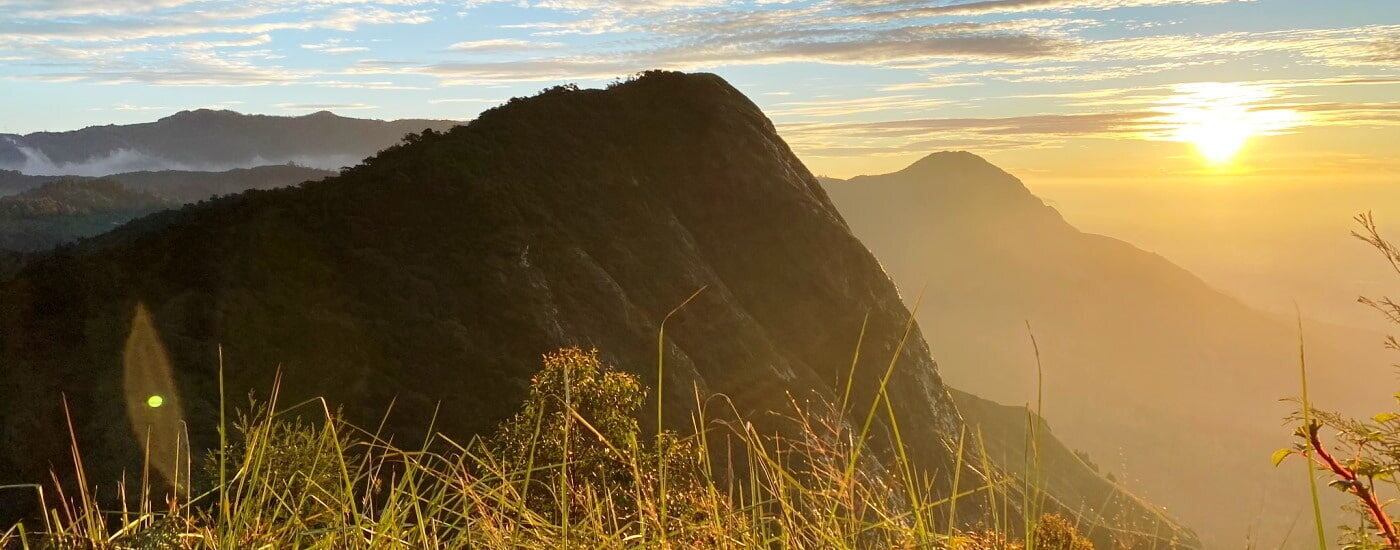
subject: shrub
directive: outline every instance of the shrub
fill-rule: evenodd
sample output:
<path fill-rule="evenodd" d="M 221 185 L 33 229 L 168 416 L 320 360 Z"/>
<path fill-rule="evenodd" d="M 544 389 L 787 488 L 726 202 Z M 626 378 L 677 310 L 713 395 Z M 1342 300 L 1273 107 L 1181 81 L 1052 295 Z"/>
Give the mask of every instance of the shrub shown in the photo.
<path fill-rule="evenodd" d="M 1289 419 L 1302 425 L 1294 432 L 1297 441 L 1293 447 L 1279 450 L 1272 459 L 1276 465 L 1295 453 L 1309 461 L 1310 467 L 1325 472 L 1333 479 L 1327 484 L 1354 497 L 1344 508 L 1358 519 L 1356 525 L 1341 525 L 1339 543 L 1346 549 L 1400 548 L 1400 529 L 1385 510 L 1390 501 L 1379 493 L 1377 481 L 1383 486 L 1395 483 L 1400 466 L 1400 411 L 1381 412 L 1366 420 L 1355 420 L 1334 412 L 1312 409 L 1307 400 L 1305 376 L 1301 409 Z M 1355 217 L 1362 230 L 1352 234 L 1376 249 L 1400 276 L 1400 250 L 1381 235 L 1370 213 Z M 1400 325 L 1400 305 L 1387 297 L 1377 298 L 1360 297 L 1358 301 L 1373 308 L 1390 322 Z M 1400 350 L 1400 344 L 1394 336 L 1388 336 L 1384 345 L 1391 350 Z M 1324 428 L 1333 433 L 1325 441 Z M 1337 447 L 1345 449 L 1345 454 L 1337 455 Z M 1319 507 L 1314 489 L 1313 506 Z M 1323 529 L 1319 523 L 1318 530 L 1321 539 Z"/>

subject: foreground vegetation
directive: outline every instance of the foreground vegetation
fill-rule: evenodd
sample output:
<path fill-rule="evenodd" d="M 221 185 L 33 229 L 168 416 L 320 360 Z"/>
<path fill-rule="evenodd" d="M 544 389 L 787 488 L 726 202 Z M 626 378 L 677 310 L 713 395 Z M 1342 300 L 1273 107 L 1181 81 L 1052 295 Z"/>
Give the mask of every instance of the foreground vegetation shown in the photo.
<path fill-rule="evenodd" d="M 1323 521 L 1316 479 L 1319 473 L 1329 479 L 1328 485 L 1352 497 L 1346 508 L 1355 521 L 1338 526 L 1337 542 L 1339 547 L 1351 550 L 1400 549 L 1400 527 L 1390 516 L 1386 508 L 1400 492 L 1400 481 L 1395 477 L 1400 470 L 1400 411 L 1381 412 L 1366 420 L 1357 420 L 1335 412 L 1314 409 L 1308 398 L 1306 360 L 1300 345 L 1300 356 L 1303 377 L 1299 411 L 1290 419 L 1300 424 L 1295 433 L 1296 445 L 1275 452 L 1273 459 L 1275 466 L 1294 455 L 1301 456 L 1307 463 L 1318 548 L 1327 548 L 1329 538 Z M 1400 248 L 1383 237 L 1370 213 L 1355 218 L 1362 230 L 1352 234 L 1376 249 L 1396 272 L 1400 276 Z M 1359 301 L 1375 310 L 1392 324 L 1400 325 L 1400 304 L 1387 297 L 1374 298 L 1362 297 Z M 1384 344 L 1389 350 L 1400 351 L 1400 341 L 1389 335 Z M 1396 400 L 1400 403 L 1400 393 L 1395 393 Z"/>
<path fill-rule="evenodd" d="M 889 463 L 876 463 L 833 414 L 793 407 L 794 436 L 760 435 L 751 424 L 720 423 L 724 430 L 702 429 L 705 409 L 724 402 L 699 403 L 696 428 L 688 438 L 669 432 L 647 437 L 638 424 L 645 393 L 635 376 L 611 369 L 595 353 L 567 348 L 546 356 L 524 406 L 493 435 L 462 444 L 437 435 L 419 446 L 397 445 L 345 422 L 319 400 L 281 409 L 275 396 L 231 422 L 227 446 L 186 467 L 186 477 L 163 484 L 148 470 L 136 491 L 126 491 L 117 509 L 103 508 L 96 490 L 45 496 L 46 518 L 16 525 L 0 534 L 0 547 L 65 548 L 917 548 L 1086 550 L 1094 546 L 1077 531 L 1077 521 L 1053 514 L 1016 526 L 1007 511 L 1038 507 L 1040 495 L 1013 490 L 1013 479 L 992 474 L 951 496 L 936 496 L 896 454 Z M 948 527 L 961 501 L 990 501 L 984 528 L 964 532 Z M 725 436 L 725 463 L 716 463 L 714 439 Z"/>

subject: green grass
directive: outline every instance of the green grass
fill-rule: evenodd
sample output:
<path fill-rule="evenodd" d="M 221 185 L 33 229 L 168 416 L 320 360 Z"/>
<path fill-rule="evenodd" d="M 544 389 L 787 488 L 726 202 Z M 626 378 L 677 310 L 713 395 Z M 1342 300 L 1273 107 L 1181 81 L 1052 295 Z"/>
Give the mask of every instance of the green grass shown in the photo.
<path fill-rule="evenodd" d="M 691 433 L 643 436 L 636 420 L 646 393 L 636 378 L 602 364 L 595 353 L 570 349 L 549 355 L 519 413 L 494 433 L 462 443 L 436 433 L 416 446 L 395 445 L 377 433 L 345 423 L 322 399 L 282 407 L 275 386 L 267 402 L 252 404 L 229 423 L 221 405 L 219 433 L 223 448 L 202 456 L 180 456 L 187 479 L 163 480 L 148 466 L 136 491 L 97 487 L 84 478 L 80 450 L 73 446 L 78 492 L 43 500 L 44 516 L 0 531 L 2 548 L 781 548 L 913 548 L 1022 549 L 1025 539 L 1048 541 L 1036 549 L 1089 548 L 1074 526 L 1086 519 L 1039 515 L 1044 496 L 1025 481 L 990 467 L 978 432 L 965 431 L 949 447 L 957 459 L 951 494 L 937 492 L 933 477 L 916 467 L 901 450 L 898 426 L 892 430 L 896 448 L 882 453 L 868 440 L 873 416 L 883 413 L 894 423 L 893 407 L 883 390 L 870 405 L 858 434 L 848 422 L 853 416 L 834 404 L 792 401 L 784 434 L 765 434 L 739 415 L 723 396 L 696 396 Z M 1038 503 L 1033 511 L 1013 506 L 1016 499 Z M 43 486 L 0 487 L 37 492 L 45 498 Z M 966 510 L 979 510 L 983 519 L 967 522 Z M 1034 513 L 1024 524 L 1010 519 Z"/>

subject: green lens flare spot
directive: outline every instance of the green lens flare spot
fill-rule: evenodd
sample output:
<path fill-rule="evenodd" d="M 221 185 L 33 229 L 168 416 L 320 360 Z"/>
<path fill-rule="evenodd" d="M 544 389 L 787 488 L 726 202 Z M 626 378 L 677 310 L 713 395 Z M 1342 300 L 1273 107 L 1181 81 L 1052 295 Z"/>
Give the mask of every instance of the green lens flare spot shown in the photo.
<path fill-rule="evenodd" d="M 153 408 L 159 408 L 164 404 L 164 400 L 162 396 L 158 395 L 152 395 L 147 398 L 146 403 L 148 407 Z"/>

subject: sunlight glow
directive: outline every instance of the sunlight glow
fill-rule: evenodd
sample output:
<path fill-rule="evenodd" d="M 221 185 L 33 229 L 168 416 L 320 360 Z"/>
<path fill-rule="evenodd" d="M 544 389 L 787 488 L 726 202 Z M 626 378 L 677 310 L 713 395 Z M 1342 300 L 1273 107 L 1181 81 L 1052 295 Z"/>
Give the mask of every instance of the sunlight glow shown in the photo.
<path fill-rule="evenodd" d="M 1171 129 L 1170 140 L 1191 143 L 1210 165 L 1224 165 L 1230 163 L 1251 137 L 1277 134 L 1302 123 L 1300 113 L 1291 109 L 1266 107 L 1262 103 L 1276 97 L 1276 91 L 1270 87 L 1237 83 L 1206 83 L 1181 84 L 1175 87 L 1177 94 L 1163 102 L 1162 110 L 1167 114 L 1164 120 Z"/>

